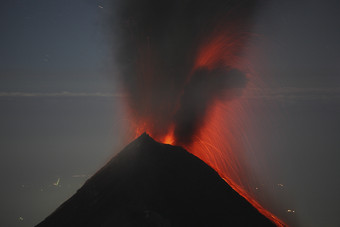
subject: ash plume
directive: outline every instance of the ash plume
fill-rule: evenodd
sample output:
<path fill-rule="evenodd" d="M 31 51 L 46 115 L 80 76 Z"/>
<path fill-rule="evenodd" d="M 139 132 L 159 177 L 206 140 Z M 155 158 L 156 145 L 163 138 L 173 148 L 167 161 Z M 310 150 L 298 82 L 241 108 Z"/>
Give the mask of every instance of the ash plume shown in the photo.
<path fill-rule="evenodd" d="M 257 1 L 225 1 L 220 0 L 208 1 L 181 0 L 169 1 L 162 1 L 150 0 L 144 1 L 131 0 L 127 1 L 115 1 L 113 5 L 113 23 L 114 55 L 117 67 L 119 67 L 119 78 L 124 90 L 129 96 L 128 104 L 134 123 L 154 136 L 165 136 L 171 127 L 174 131 L 174 136 L 177 143 L 190 143 L 194 135 L 204 123 L 205 117 L 213 102 L 225 95 L 224 99 L 232 99 L 238 95 L 238 91 L 246 86 L 247 80 L 244 70 L 237 66 L 237 62 L 247 41 L 249 22 Z M 217 42 L 217 46 L 213 46 L 208 50 L 203 49 L 213 42 Z M 213 51 L 217 52 L 209 56 L 201 56 L 203 53 Z"/>
<path fill-rule="evenodd" d="M 163 143 L 181 146 L 213 168 L 236 191 L 256 208 L 260 212 L 279 226 L 284 226 L 278 218 L 265 209 L 253 198 L 254 192 L 254 178 L 248 168 L 243 145 L 244 131 L 247 127 L 247 113 L 244 108 L 245 104 L 239 97 L 251 87 L 257 87 L 257 83 L 261 82 L 254 71 L 246 53 L 250 40 L 253 36 L 251 32 L 253 17 L 260 1 L 256 0 L 213 0 L 209 1 L 195 0 L 177 0 L 167 1 L 147 0 L 143 1 L 135 0 L 118 0 L 113 2 L 112 11 L 112 39 L 115 63 L 119 73 L 116 75 L 126 97 L 126 103 L 128 108 L 131 125 L 137 136 L 146 132 L 154 139 Z"/>
<path fill-rule="evenodd" d="M 224 98 L 224 95 L 231 100 L 238 93 L 232 92 L 225 95 L 225 92 L 231 91 L 231 89 L 240 88 L 244 88 L 246 84 L 247 80 L 244 74 L 237 70 L 231 70 L 223 68 L 219 69 L 215 69 L 210 71 L 203 68 L 196 71 L 189 83 L 188 82 L 184 88 L 183 93 L 180 100 L 179 108 L 174 117 L 175 127 L 174 136 L 180 144 L 190 144 L 192 137 L 203 123 L 207 112 L 214 103 L 214 100 Z"/>

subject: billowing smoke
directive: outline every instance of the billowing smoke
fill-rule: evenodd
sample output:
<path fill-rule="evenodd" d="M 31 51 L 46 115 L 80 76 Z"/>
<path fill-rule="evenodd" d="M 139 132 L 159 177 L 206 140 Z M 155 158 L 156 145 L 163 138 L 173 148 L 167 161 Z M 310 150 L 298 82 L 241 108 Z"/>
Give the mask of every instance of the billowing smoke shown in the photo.
<path fill-rule="evenodd" d="M 239 99 L 258 79 L 253 72 L 251 65 L 244 55 L 249 39 L 252 35 L 250 31 L 252 16 L 258 2 L 254 0 L 212 0 L 208 1 L 194 0 L 173 0 L 169 1 L 149 0 L 115 0 L 113 18 L 113 39 L 116 65 L 119 69 L 119 79 L 127 96 L 127 102 L 132 125 L 137 137 L 145 131 L 158 141 L 182 146 L 215 169 L 225 181 L 255 207 L 279 226 L 283 226 L 281 221 L 261 206 L 253 197 L 252 177 L 249 173 L 240 141 L 244 136 L 243 131 L 247 126 L 247 114 L 244 108 L 245 104 Z"/>
<path fill-rule="evenodd" d="M 224 68 L 219 68 L 212 70 L 208 70 L 203 68 L 196 70 L 190 81 L 186 85 L 180 98 L 179 108 L 175 115 L 174 121 L 176 127 L 173 135 L 180 144 L 187 144 L 192 142 L 192 137 L 203 124 L 208 110 L 213 106 L 216 99 L 223 99 L 227 98 L 232 99 L 236 92 L 231 92 L 224 94 L 234 88 L 244 88 L 246 84 L 246 78 L 244 74 L 237 70 L 231 70 Z"/>
<path fill-rule="evenodd" d="M 249 20 L 255 5 L 255 1 L 237 1 L 215 0 L 211 1 L 181 0 L 164 1 L 150 0 L 144 1 L 130 0 L 128 1 L 119 1 L 115 4 L 113 17 L 114 27 L 115 58 L 120 72 L 119 78 L 128 96 L 128 103 L 134 123 L 140 132 L 146 131 L 156 138 L 164 138 L 171 130 L 176 144 L 188 144 L 192 142 L 192 138 L 205 123 L 207 113 L 216 100 L 221 99 L 227 100 L 236 97 L 247 84 L 246 72 L 237 64 L 248 37 Z"/>

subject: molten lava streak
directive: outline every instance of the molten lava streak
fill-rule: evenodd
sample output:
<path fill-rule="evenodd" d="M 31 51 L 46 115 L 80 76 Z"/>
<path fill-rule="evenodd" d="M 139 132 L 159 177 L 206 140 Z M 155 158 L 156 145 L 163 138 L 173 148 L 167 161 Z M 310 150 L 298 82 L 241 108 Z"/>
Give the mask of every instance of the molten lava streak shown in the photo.
<path fill-rule="evenodd" d="M 193 64 L 191 71 L 187 76 L 181 92 L 174 99 L 176 103 L 158 102 L 157 108 L 164 108 L 165 117 L 160 126 L 161 130 L 157 126 L 156 116 L 150 115 L 155 107 L 146 100 L 141 101 L 146 108 L 142 114 L 131 107 L 134 127 L 138 136 L 145 131 L 155 139 L 163 143 L 181 146 L 211 166 L 231 187 L 248 201 L 259 211 L 278 226 L 287 226 L 281 220 L 260 205 L 252 196 L 251 177 L 246 168 L 244 153 L 239 139 L 244 137 L 243 130 L 247 128 L 246 121 L 247 116 L 246 111 L 247 104 L 245 99 L 241 99 L 242 95 L 247 94 L 250 88 L 256 87 L 258 79 L 252 71 L 250 66 L 246 59 L 242 58 L 240 53 L 248 34 L 229 32 L 220 34 L 214 35 L 209 39 L 204 41 L 204 45 L 198 48 L 196 58 Z M 141 63 L 139 69 L 143 78 L 143 86 L 141 95 L 154 97 L 159 94 L 152 94 L 152 85 L 158 83 L 150 80 L 157 80 L 152 69 L 152 58 L 148 49 L 143 56 L 144 63 Z M 245 79 L 238 80 L 243 75 Z M 224 77 L 228 77 L 225 82 Z M 220 86 L 226 82 L 225 86 Z"/>

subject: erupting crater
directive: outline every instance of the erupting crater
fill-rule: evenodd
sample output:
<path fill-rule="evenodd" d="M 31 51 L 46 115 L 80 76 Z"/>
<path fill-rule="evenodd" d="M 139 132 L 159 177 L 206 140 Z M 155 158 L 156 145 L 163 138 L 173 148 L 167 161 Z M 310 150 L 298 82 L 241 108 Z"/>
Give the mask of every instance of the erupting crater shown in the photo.
<path fill-rule="evenodd" d="M 157 142 L 145 133 L 127 146 L 94 175 L 68 200 L 36 227 L 47 227 L 62 226 L 66 227 L 119 226 L 263 226 L 275 226 L 273 222 L 264 216 L 243 197 L 233 190 L 234 186 L 221 179 L 218 173 L 205 163 L 179 146 L 174 146 Z"/>

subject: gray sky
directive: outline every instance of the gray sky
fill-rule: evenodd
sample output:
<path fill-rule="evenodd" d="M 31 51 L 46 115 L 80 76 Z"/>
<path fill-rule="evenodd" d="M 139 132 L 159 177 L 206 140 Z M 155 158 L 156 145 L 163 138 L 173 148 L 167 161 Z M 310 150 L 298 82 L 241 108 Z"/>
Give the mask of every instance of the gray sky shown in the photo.
<path fill-rule="evenodd" d="M 121 106 L 122 97 L 112 76 L 116 72 L 111 55 L 112 45 L 107 24 L 110 8 L 105 2 L 97 1 L 12 0 L 2 2 L 0 6 L 0 28 L 2 32 L 0 39 L 0 162 L 2 185 L 0 193 L 0 226 L 31 226 L 39 222 L 76 191 L 85 180 L 99 168 L 123 145 L 121 141 L 126 132 L 120 131 L 126 121 Z M 259 163 L 250 154 L 249 159 L 259 178 L 268 179 L 266 185 L 260 187 L 273 201 L 273 209 L 283 216 L 293 219 L 301 226 L 336 226 L 340 222 L 339 213 L 340 168 L 339 164 L 340 132 L 339 122 L 340 106 L 340 32 L 339 3 L 332 1 L 308 1 L 295 2 L 271 1 L 262 3 L 254 15 L 253 30 L 260 38 L 250 50 L 249 55 L 266 84 L 256 96 L 246 97 L 251 103 L 253 125 L 246 132 L 253 151 L 267 168 L 258 167 Z M 287 212 L 288 208 L 294 210 L 294 214 Z M 257 106 L 258 100 L 266 105 Z"/>

